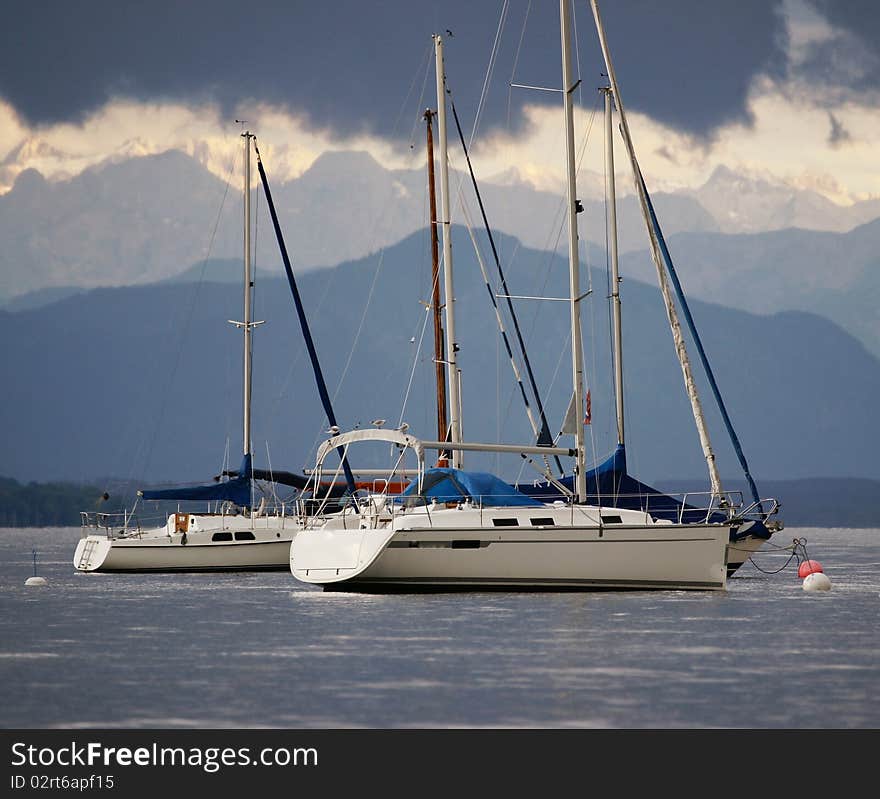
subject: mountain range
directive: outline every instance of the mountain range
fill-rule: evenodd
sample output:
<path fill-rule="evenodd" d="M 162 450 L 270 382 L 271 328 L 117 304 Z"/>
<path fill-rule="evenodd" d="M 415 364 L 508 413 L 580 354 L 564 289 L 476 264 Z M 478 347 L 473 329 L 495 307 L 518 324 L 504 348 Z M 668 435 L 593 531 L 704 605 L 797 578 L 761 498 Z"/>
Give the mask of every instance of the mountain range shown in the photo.
<path fill-rule="evenodd" d="M 241 460 L 241 338 L 226 320 L 240 318 L 241 288 L 232 283 L 215 283 L 203 272 L 196 281 L 94 289 L 33 309 L 0 312 L 0 333 L 6 343 L 1 368 L 9 377 L 0 404 L 6 437 L 0 473 L 21 480 L 93 480 L 109 477 L 155 482 L 200 481 Z M 695 300 L 691 308 L 755 477 L 760 481 L 814 477 L 879 479 L 880 433 L 869 398 L 880 395 L 880 361 L 843 328 L 814 313 L 790 311 L 762 315 Z M 341 427 L 366 426 L 379 417 L 392 427 L 405 420 L 416 435 L 432 439 L 435 414 L 432 355 L 425 306 L 430 286 L 430 246 L 425 230 L 375 255 L 299 274 L 299 284 Z M 689 479 L 707 491 L 706 471 L 658 291 L 653 285 L 631 278 L 623 283 L 627 443 L 631 473 L 648 482 Z M 326 427 L 285 280 L 264 276 L 257 280 L 255 315 L 268 323 L 255 332 L 253 438 L 257 463 L 295 471 L 309 466 Z M 533 441 L 466 230 L 454 229 L 459 362 L 463 375 L 464 434 L 468 440 L 519 442 Z M 567 308 L 562 303 L 516 300 L 516 307 L 551 431 L 558 432 L 570 397 Z M 588 271 L 592 292 L 584 310 L 585 364 L 592 400 L 589 447 L 596 460 L 615 446 L 605 272 Z M 568 266 L 560 255 L 527 248 L 510 236 L 496 236 L 511 293 L 526 296 L 565 296 Z M 722 477 L 739 478 L 739 467 L 700 377 Z M 489 468 L 511 479 L 532 473 L 517 458 L 512 465 L 489 456 L 467 456 L 469 468 Z"/>
<path fill-rule="evenodd" d="M 237 177 L 226 183 L 185 153 L 174 151 L 107 162 L 69 179 L 49 182 L 33 169 L 20 173 L 11 191 L 0 197 L 0 303 L 10 310 L 32 308 L 88 288 L 142 285 L 199 274 L 209 280 L 225 278 L 212 272 L 223 261 L 240 257 L 241 200 Z M 719 167 L 700 189 L 654 195 L 659 216 L 689 296 L 754 312 L 811 311 L 835 321 L 880 357 L 880 229 L 880 200 L 868 200 L 844 207 L 810 191 Z M 382 251 L 428 225 L 424 170 L 386 170 L 365 152 L 325 152 L 301 177 L 273 186 L 274 199 L 292 249 L 296 271 L 330 266 Z M 547 252 L 565 248 L 561 196 L 536 189 L 513 168 L 480 182 L 482 198 L 492 228 L 514 236 L 525 246 Z M 631 194 L 618 203 L 623 277 L 654 282 L 643 224 Z M 595 246 L 584 251 L 595 267 L 604 263 L 605 209 L 600 199 L 601 176 L 583 175 L 584 213 L 579 216 L 581 239 Z M 281 274 L 263 200 L 256 202 L 256 269 Z M 452 172 L 452 187 L 462 186 L 471 218 L 477 226 L 479 215 L 468 177 Z"/>

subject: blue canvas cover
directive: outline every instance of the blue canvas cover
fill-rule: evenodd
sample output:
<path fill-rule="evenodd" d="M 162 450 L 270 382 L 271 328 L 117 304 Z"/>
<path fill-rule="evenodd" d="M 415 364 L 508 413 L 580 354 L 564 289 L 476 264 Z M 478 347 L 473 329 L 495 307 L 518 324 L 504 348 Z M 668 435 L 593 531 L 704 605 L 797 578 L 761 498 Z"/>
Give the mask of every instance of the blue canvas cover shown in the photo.
<path fill-rule="evenodd" d="M 706 520 L 706 511 L 686 504 L 628 475 L 625 448 L 619 444 L 612 455 L 595 467 L 587 471 L 586 478 L 588 502 L 647 512 L 656 518 L 660 518 L 688 523 L 698 523 Z M 565 498 L 557 487 L 545 481 L 538 484 L 522 483 L 514 485 L 519 492 L 548 501 Z M 558 480 L 567 490 L 574 491 L 574 476 L 568 476 Z M 713 514 L 712 521 L 721 521 L 725 518 L 723 514 Z"/>
<path fill-rule="evenodd" d="M 433 468 L 425 471 L 422 492 L 419 496 L 417 481 L 412 481 L 401 495 L 405 504 L 410 505 L 421 504 L 435 499 L 439 502 L 453 502 L 469 499 L 478 504 L 507 507 L 514 506 L 540 506 L 544 503 L 538 499 L 521 493 L 513 486 L 490 473 L 465 471 L 452 468 Z"/>
<path fill-rule="evenodd" d="M 140 493 L 145 500 L 181 500 L 230 501 L 240 507 L 250 507 L 251 503 L 252 473 L 251 458 L 249 454 L 244 456 L 241 466 L 236 477 L 227 481 L 213 484 L 154 490 L 144 490 Z"/>

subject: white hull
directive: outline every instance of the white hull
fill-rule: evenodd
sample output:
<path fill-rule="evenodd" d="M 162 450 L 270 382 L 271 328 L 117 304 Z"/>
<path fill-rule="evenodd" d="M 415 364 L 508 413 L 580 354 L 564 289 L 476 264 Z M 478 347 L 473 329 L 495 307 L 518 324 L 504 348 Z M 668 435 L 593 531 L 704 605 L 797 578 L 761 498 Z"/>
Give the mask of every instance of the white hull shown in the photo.
<path fill-rule="evenodd" d="M 298 580 L 338 590 L 358 590 L 431 587 L 534 589 L 678 589 L 721 590 L 726 587 L 729 525 L 678 525 L 654 523 L 643 513 L 614 509 L 622 523 L 599 525 L 599 508 L 546 508 L 424 509 L 400 510 L 395 518 L 359 530 L 359 518 L 347 513 L 319 527 L 300 531 L 290 548 L 290 570 Z M 493 526 L 498 519 L 517 519 L 516 529 Z M 538 516 L 545 524 L 533 525 L 529 520 Z"/>
<path fill-rule="evenodd" d="M 283 570 L 289 567 L 289 551 L 292 540 L 300 528 L 292 518 L 266 517 L 252 519 L 244 516 L 216 517 L 193 514 L 190 518 L 189 530 L 184 533 L 174 529 L 172 514 L 166 527 L 120 537 L 95 534 L 85 536 L 79 541 L 73 557 L 73 564 L 81 572 L 134 572 L 260 570 Z M 198 525 L 203 529 L 192 529 Z"/>

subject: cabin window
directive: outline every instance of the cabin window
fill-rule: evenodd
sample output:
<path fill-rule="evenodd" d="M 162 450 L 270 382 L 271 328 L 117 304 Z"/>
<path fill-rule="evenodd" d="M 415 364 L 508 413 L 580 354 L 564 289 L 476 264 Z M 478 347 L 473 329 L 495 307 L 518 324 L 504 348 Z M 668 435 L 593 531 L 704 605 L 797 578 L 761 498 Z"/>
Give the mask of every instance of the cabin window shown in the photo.
<path fill-rule="evenodd" d="M 217 532 L 212 535 L 212 542 L 227 541 L 232 541 L 232 532 Z"/>
<path fill-rule="evenodd" d="M 516 518 L 496 518 L 492 520 L 494 526 L 500 527 L 517 526 L 520 524 Z"/>
<path fill-rule="evenodd" d="M 618 515 L 601 515 L 601 522 L 605 524 L 622 524 L 622 518 Z"/>
<path fill-rule="evenodd" d="M 235 541 L 251 541 L 255 540 L 254 534 L 250 531 L 236 531 L 235 534 Z"/>
<path fill-rule="evenodd" d="M 531 518 L 530 521 L 533 526 L 555 526 L 555 519 L 548 517 L 539 517 L 537 518 Z"/>

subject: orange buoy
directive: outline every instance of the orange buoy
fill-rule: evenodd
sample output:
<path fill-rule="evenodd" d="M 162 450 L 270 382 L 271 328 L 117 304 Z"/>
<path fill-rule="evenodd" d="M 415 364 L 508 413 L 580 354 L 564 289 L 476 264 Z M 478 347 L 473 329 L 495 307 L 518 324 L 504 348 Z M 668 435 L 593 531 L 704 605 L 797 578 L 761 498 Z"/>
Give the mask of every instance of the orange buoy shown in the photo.
<path fill-rule="evenodd" d="M 801 563 L 798 569 L 798 576 L 802 579 L 813 573 L 823 573 L 824 571 L 823 567 L 818 561 L 812 560 L 806 560 Z"/>

